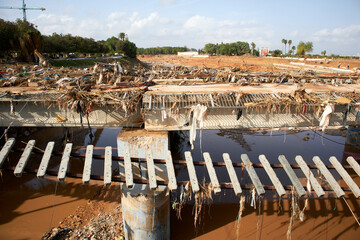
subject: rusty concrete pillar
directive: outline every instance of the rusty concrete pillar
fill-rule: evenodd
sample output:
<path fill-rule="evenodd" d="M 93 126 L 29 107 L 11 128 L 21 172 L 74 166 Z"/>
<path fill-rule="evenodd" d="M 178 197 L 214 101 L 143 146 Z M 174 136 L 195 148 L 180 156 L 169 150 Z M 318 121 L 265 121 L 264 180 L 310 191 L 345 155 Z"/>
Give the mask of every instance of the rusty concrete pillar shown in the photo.
<path fill-rule="evenodd" d="M 355 158 L 359 158 L 360 156 L 360 127 L 358 126 L 349 126 L 347 131 L 346 140 L 344 148 L 342 163 L 346 165 L 348 164 L 346 160 L 348 158 L 347 157 L 351 156 Z"/>
<path fill-rule="evenodd" d="M 123 219 L 125 234 L 125 239 L 170 239 L 170 198 L 166 186 L 160 186 L 155 190 L 151 190 L 147 184 L 134 184 L 133 189 L 128 189 L 125 184 L 121 184 L 122 198 L 121 197 Z M 118 156 L 123 156 L 123 152 L 124 144 L 129 143 L 130 157 L 141 158 L 145 158 L 147 151 L 151 151 L 154 159 L 165 159 L 165 152 L 169 149 L 168 136 L 168 132 L 148 132 L 142 129 L 131 129 L 123 128 L 119 134 L 117 140 L 118 152 Z M 136 163 L 132 162 L 132 167 L 134 178 L 143 178 L 147 179 L 147 171 L 145 163 Z M 165 165 L 155 165 L 157 180 L 167 180 L 166 168 Z M 124 176 L 124 169 L 121 161 L 120 166 L 120 175 Z"/>

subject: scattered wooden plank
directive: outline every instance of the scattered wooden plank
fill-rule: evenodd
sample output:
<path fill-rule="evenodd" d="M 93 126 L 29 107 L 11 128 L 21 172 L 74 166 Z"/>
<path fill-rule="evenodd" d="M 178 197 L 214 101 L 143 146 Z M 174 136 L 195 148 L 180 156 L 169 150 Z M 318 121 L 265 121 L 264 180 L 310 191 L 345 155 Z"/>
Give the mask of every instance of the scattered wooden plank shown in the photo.
<path fill-rule="evenodd" d="M 336 158 L 337 157 L 330 157 L 330 161 L 334 166 L 337 171 L 344 180 L 351 190 L 356 198 L 359 198 L 360 196 L 360 190 L 356 183 L 353 180 L 348 173 L 339 162 Z"/>
<path fill-rule="evenodd" d="M 152 95 L 150 95 L 149 104 L 149 105 L 148 109 L 151 110 L 152 106 Z"/>
<path fill-rule="evenodd" d="M 84 165 L 82 181 L 86 184 L 89 183 L 90 179 L 92 163 L 93 153 L 93 145 L 88 145 L 86 149 L 86 152 Z"/>
<path fill-rule="evenodd" d="M 291 181 L 293 186 L 294 186 L 300 197 L 306 195 L 306 192 L 304 188 L 296 175 L 294 171 L 287 160 L 284 155 L 280 155 L 278 158 L 283 167 L 285 171 L 289 177 Z"/>
<path fill-rule="evenodd" d="M 155 168 L 154 164 L 153 157 L 151 150 L 149 150 L 148 149 L 146 158 L 147 164 L 148 175 L 149 181 L 149 185 L 150 189 L 155 189 L 157 188 L 157 184 L 156 177 Z"/>
<path fill-rule="evenodd" d="M 104 170 L 104 185 L 107 186 L 111 185 L 112 175 L 112 148 L 111 146 L 107 146 L 106 148 L 105 146 L 105 153 Z"/>
<path fill-rule="evenodd" d="M 47 145 L 38 170 L 37 175 L 38 178 L 41 178 L 45 176 L 46 172 L 51 156 L 54 146 L 55 142 L 52 141 L 47 144 Z"/>
<path fill-rule="evenodd" d="M 173 162 L 171 154 L 171 151 L 167 151 L 166 154 L 166 165 L 168 177 L 168 182 L 169 180 L 168 186 L 171 191 L 176 191 L 177 189 L 177 183 L 174 168 Z"/>
<path fill-rule="evenodd" d="M 198 181 L 196 174 L 195 168 L 193 163 L 193 159 L 190 151 L 185 151 L 185 156 L 188 172 L 191 184 L 191 189 L 192 187 L 193 192 L 199 192 L 200 190 L 199 184 Z"/>
<path fill-rule="evenodd" d="M 0 168 L 2 167 L 3 163 L 7 157 L 10 152 L 10 151 L 13 146 L 15 142 L 15 138 L 9 138 L 5 144 L 0 152 Z"/>
<path fill-rule="evenodd" d="M 242 190 L 237 176 L 234 168 L 232 162 L 228 153 L 223 153 L 223 157 L 229 176 L 232 183 L 235 194 L 235 195 L 239 196 L 242 192 Z"/>
<path fill-rule="evenodd" d="M 24 169 L 29 158 L 32 150 L 36 142 L 35 140 L 30 140 L 27 144 L 23 153 L 21 156 L 19 161 L 14 171 L 14 175 L 17 177 L 21 177 Z"/>
<path fill-rule="evenodd" d="M 302 156 L 299 155 L 295 157 L 296 162 L 297 162 L 307 179 L 311 179 L 310 180 L 311 185 L 318 197 L 325 195 L 325 193 L 321 186 L 316 179 L 306 163 L 303 159 Z"/>
<path fill-rule="evenodd" d="M 72 149 L 72 143 L 67 143 L 64 150 L 60 165 L 58 175 L 58 180 L 60 181 L 64 181 L 65 179 L 66 174 L 70 157 L 70 156 Z"/>
<path fill-rule="evenodd" d="M 208 152 L 204 152 L 203 154 L 206 165 L 210 178 L 215 195 L 216 194 L 220 193 L 221 191 L 220 185 L 214 168 L 210 155 Z"/>
<path fill-rule="evenodd" d="M 209 94 L 209 95 L 211 102 L 211 106 L 214 107 L 215 107 L 214 102 L 212 95 L 213 94 Z"/>
<path fill-rule="evenodd" d="M 312 158 L 317 167 L 324 176 L 328 182 L 338 198 L 339 198 L 345 195 L 344 191 L 342 190 L 340 186 L 330 172 L 326 167 L 324 163 L 322 162 L 318 156 L 316 156 Z"/>
<path fill-rule="evenodd" d="M 270 164 L 266 158 L 265 155 L 261 155 L 260 154 L 259 159 L 263 166 L 270 179 L 275 187 L 277 192 L 280 197 L 286 194 L 286 192 L 283 186 L 277 176 Z"/>
<path fill-rule="evenodd" d="M 126 142 L 124 142 L 124 162 L 125 176 L 126 184 L 127 188 L 132 188 L 134 184 L 133 181 L 132 163 L 131 162 L 130 153 L 129 144 Z"/>
<path fill-rule="evenodd" d="M 357 162 L 353 157 L 349 157 L 348 156 L 347 161 L 358 175 L 360 176 L 360 166 Z"/>
<path fill-rule="evenodd" d="M 255 170 L 252 165 L 252 163 L 249 159 L 247 154 L 242 154 L 241 157 L 242 160 L 245 165 L 245 167 L 255 187 L 258 194 L 258 195 L 262 195 L 266 192 L 265 191 L 259 178 Z"/>

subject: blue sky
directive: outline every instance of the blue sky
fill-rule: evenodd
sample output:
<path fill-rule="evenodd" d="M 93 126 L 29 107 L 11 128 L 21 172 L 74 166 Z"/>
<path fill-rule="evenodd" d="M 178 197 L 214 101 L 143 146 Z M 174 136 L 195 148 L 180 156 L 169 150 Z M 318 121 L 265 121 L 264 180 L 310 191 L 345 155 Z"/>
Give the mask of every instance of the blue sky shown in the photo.
<path fill-rule="evenodd" d="M 44 7 L 47 11 L 27 11 L 27 17 L 29 21 L 35 24 L 42 33 L 48 35 L 54 32 L 89 37 L 99 40 L 104 40 L 121 32 L 127 33 L 131 41 L 135 42 L 138 47 L 175 46 L 183 46 L 201 48 L 207 43 L 213 43 L 241 41 L 254 42 L 257 47 L 267 46 L 271 49 L 282 49 L 281 39 L 291 39 L 295 46 L 301 41 L 312 41 L 314 46 L 314 53 L 319 53 L 324 50 L 329 54 L 352 55 L 360 55 L 360 0 L 311 0 L 285 1 L 281 0 L 245 1 L 225 0 L 221 1 L 205 0 L 126 0 L 105 0 L 101 1 L 83 0 L 26 0 L 27 7 Z M 22 17 L 22 12 L 18 10 L 0 10 L 0 18 L 11 21 Z M 21 6 L 21 0 L 0 0 L 0 6 Z"/>

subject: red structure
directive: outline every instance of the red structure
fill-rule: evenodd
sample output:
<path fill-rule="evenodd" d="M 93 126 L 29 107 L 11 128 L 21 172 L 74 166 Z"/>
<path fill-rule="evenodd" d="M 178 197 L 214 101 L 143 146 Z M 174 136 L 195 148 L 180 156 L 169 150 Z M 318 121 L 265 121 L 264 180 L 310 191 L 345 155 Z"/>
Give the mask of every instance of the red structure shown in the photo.
<path fill-rule="evenodd" d="M 261 47 L 260 50 L 260 56 L 267 56 L 269 53 L 269 47 Z"/>

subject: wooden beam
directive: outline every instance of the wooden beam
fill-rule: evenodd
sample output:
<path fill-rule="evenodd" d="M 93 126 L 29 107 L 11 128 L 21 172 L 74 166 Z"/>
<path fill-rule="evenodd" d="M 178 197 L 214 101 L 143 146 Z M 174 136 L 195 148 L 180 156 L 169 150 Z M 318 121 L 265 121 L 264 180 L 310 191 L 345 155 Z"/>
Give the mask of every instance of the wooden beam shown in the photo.
<path fill-rule="evenodd" d="M 253 169 L 252 163 L 248 157 L 248 155 L 246 154 L 242 154 L 241 157 L 241 159 L 245 165 L 245 167 L 251 179 L 253 184 L 255 187 L 258 194 L 258 195 L 262 195 L 266 192 L 265 191 L 259 178 L 254 168 Z"/>
<path fill-rule="evenodd" d="M 68 166 L 69 160 L 70 160 L 70 156 L 72 149 L 72 143 L 67 143 L 64 149 L 63 155 L 61 160 L 58 175 L 58 180 L 60 181 L 64 181 L 65 179 L 66 174 Z"/>
<path fill-rule="evenodd" d="M 55 142 L 52 141 L 47 144 L 47 145 L 44 153 L 38 170 L 37 175 L 38 178 L 41 178 L 45 176 L 46 172 L 51 156 L 54 146 Z"/>
<path fill-rule="evenodd" d="M 93 145 L 88 145 L 86 149 L 86 153 L 84 165 L 82 181 L 86 184 L 89 183 L 90 179 L 92 163 L 93 153 Z"/>
<path fill-rule="evenodd" d="M 325 195 L 325 193 L 321 186 L 316 179 L 306 163 L 303 159 L 302 156 L 299 155 L 295 157 L 296 162 L 297 162 L 307 179 L 310 179 L 310 183 L 311 185 L 318 197 Z"/>
<path fill-rule="evenodd" d="M 153 190 L 157 188 L 157 183 L 155 169 L 153 158 L 153 156 L 151 151 L 150 148 L 147 152 L 147 156 L 146 158 L 147 162 L 147 166 L 149 182 L 149 188 Z"/>
<path fill-rule="evenodd" d="M 32 150 L 36 142 L 35 140 L 30 140 L 27 144 L 25 149 L 22 155 L 21 156 L 19 161 L 14 171 L 14 175 L 17 177 L 21 177 L 23 171 L 30 156 Z"/>
<path fill-rule="evenodd" d="M 191 184 L 191 187 L 194 193 L 200 191 L 200 189 L 198 181 L 196 174 L 195 168 L 193 163 L 193 159 L 190 151 L 185 151 L 185 156 L 188 172 Z"/>
<path fill-rule="evenodd" d="M 306 192 L 304 188 L 296 175 L 294 171 L 287 160 L 284 155 L 280 155 L 278 158 L 284 169 L 291 181 L 293 186 L 294 186 L 300 197 L 306 195 Z"/>
<path fill-rule="evenodd" d="M 105 152 L 104 169 L 104 185 L 107 186 L 111 185 L 112 173 L 112 148 L 111 146 L 107 146 L 106 148 L 105 146 Z"/>
<path fill-rule="evenodd" d="M 359 198 L 360 196 L 360 190 L 356 183 L 353 180 L 336 158 L 337 157 L 332 156 L 331 158 L 330 156 L 330 161 L 334 166 L 337 171 L 344 180 L 348 186 L 349 186 L 353 193 L 356 198 Z"/>
<path fill-rule="evenodd" d="M 360 176 L 360 166 L 358 162 L 357 164 L 357 162 L 353 157 L 349 157 L 348 156 L 347 161 L 357 174 Z"/>
<path fill-rule="evenodd" d="M 173 162 L 171 154 L 171 151 L 167 151 L 166 154 L 166 166 L 167 170 L 168 178 L 169 181 L 168 186 L 171 191 L 176 191 L 177 189 L 177 183 L 174 168 Z"/>
<path fill-rule="evenodd" d="M 234 168 L 232 162 L 228 153 L 223 153 L 223 158 L 229 175 L 234 191 L 236 196 L 239 196 L 242 192 L 242 190 L 237 176 Z"/>
<path fill-rule="evenodd" d="M 127 188 L 132 188 L 134 184 L 133 182 L 133 178 L 132 165 L 130 155 L 129 143 L 128 142 L 124 142 L 124 162 L 125 176 L 126 184 Z"/>
<path fill-rule="evenodd" d="M 313 157 L 313 160 L 316 165 L 321 172 L 323 174 L 327 181 L 328 182 L 338 198 L 339 198 L 345 195 L 344 191 L 342 190 L 340 186 L 330 172 L 326 167 L 324 163 L 322 162 L 318 156 L 314 156 L 316 157 Z"/>
<path fill-rule="evenodd" d="M 0 168 L 2 167 L 3 163 L 7 157 L 10 152 L 10 151 L 13 146 L 15 142 L 15 138 L 9 138 L 5 144 L 0 152 Z"/>
<path fill-rule="evenodd" d="M 260 154 L 259 159 L 263 166 L 265 170 L 273 184 L 276 189 L 277 192 L 280 197 L 286 194 L 286 192 L 280 181 L 277 176 L 267 159 L 265 155 L 261 155 Z"/>
<path fill-rule="evenodd" d="M 206 165 L 209 175 L 212 185 L 215 194 L 217 194 L 221 192 L 221 190 L 219 182 L 213 165 L 212 162 L 210 155 L 208 152 L 204 152 L 203 154 Z"/>

